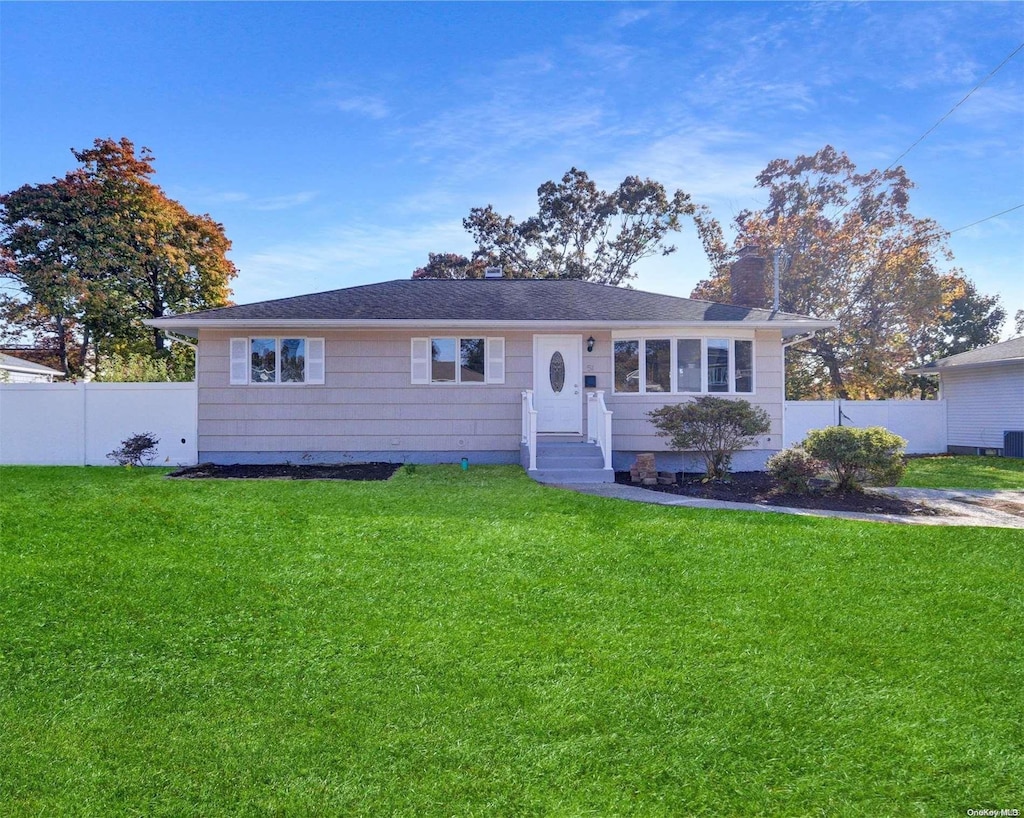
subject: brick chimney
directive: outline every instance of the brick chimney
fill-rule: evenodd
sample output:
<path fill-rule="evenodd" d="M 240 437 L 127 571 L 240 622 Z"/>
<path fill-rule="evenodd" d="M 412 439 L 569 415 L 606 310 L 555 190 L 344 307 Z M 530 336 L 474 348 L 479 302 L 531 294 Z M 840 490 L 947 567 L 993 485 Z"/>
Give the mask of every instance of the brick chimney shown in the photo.
<path fill-rule="evenodd" d="M 770 282 L 767 272 L 767 260 L 758 254 L 756 246 L 748 245 L 739 250 L 737 259 L 730 268 L 730 284 L 733 304 L 749 307 L 769 308 L 771 304 Z"/>

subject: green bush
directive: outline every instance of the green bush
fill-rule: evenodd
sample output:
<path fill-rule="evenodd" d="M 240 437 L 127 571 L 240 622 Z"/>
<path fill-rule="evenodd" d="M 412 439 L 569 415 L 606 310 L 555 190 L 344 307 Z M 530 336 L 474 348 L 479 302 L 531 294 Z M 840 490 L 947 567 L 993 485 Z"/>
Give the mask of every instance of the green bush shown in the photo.
<path fill-rule="evenodd" d="M 842 426 L 831 426 L 822 429 L 810 431 L 801 446 L 808 454 L 825 462 L 829 473 L 836 482 L 836 488 L 841 491 L 859 490 L 862 484 L 893 485 L 899 482 L 905 468 L 903 456 L 907 440 L 882 427 L 857 428 Z"/>
<path fill-rule="evenodd" d="M 182 349 L 181 345 L 176 345 L 173 349 L 159 356 L 135 353 L 117 353 L 105 358 L 100 364 L 96 377 L 96 382 L 185 382 L 194 380 L 194 353 L 189 349 Z"/>
<path fill-rule="evenodd" d="M 765 410 L 741 399 L 734 400 L 702 395 L 687 403 L 665 406 L 647 413 L 661 436 L 668 437 L 673 448 L 678 451 L 696 451 L 704 458 L 706 479 L 719 480 L 727 477 L 730 469 L 732 457 L 735 452 L 755 442 L 757 436 L 767 433 L 770 428 L 770 419 Z"/>
<path fill-rule="evenodd" d="M 800 447 L 792 447 L 774 454 L 767 462 L 767 470 L 770 475 L 777 480 L 785 491 L 789 493 L 804 494 L 810 490 L 810 480 L 826 468 L 826 463 L 813 457 Z"/>

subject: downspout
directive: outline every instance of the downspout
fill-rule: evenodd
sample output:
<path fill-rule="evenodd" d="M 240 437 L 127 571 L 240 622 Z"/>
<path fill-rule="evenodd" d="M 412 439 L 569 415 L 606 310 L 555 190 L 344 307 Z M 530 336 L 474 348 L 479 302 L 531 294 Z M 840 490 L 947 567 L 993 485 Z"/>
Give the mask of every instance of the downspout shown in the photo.
<path fill-rule="evenodd" d="M 165 329 L 161 331 L 166 338 L 171 341 L 183 344 L 190 347 L 194 350 L 198 350 L 197 342 L 185 336 L 178 335 L 172 331 Z"/>
<path fill-rule="evenodd" d="M 808 340 L 816 334 L 816 331 L 811 331 L 801 335 L 795 336 L 790 340 L 783 340 L 782 345 L 783 349 L 787 348 L 792 345 Z"/>

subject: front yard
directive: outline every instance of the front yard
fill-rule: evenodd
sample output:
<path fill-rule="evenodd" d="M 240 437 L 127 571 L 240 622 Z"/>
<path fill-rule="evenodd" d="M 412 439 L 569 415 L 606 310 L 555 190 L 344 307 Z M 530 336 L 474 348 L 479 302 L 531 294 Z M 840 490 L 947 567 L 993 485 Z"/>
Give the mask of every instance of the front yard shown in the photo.
<path fill-rule="evenodd" d="M 967 809 L 1022 808 L 1020 783 L 1024 778 L 1024 602 L 1020 532 L 993 529 L 916 527 L 636 505 L 541 487 L 513 468 L 420 468 L 385 482 L 165 481 L 160 470 L 5 468 L 0 473 L 0 797 L 9 815 L 498 815 L 965 814 Z"/>

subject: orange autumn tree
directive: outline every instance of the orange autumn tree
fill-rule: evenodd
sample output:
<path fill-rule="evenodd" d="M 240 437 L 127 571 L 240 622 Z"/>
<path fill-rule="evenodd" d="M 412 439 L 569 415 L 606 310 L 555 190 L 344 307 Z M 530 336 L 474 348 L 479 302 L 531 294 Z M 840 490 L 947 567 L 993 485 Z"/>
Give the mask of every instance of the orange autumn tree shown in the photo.
<path fill-rule="evenodd" d="M 183 350 L 170 351 L 162 334 L 141 324 L 144 319 L 227 304 L 236 269 L 226 255 L 231 246 L 222 226 L 207 215 L 193 215 L 152 182 L 154 157 L 145 147 L 138 155 L 131 140 L 96 139 L 91 148 L 72 151 L 81 166 L 49 184 L 25 185 L 0 198 L 0 277 L 16 288 L 0 305 L 10 335 L 17 331 L 57 350 L 67 374 L 82 374 L 88 366 L 100 370 L 104 362 L 137 355 L 163 362 L 174 377 L 191 378 L 192 358 Z"/>
<path fill-rule="evenodd" d="M 712 275 L 693 290 L 694 297 L 730 302 L 729 264 L 741 247 L 752 246 L 769 261 L 778 249 L 782 262 L 780 309 L 838 321 L 837 329 L 820 332 L 807 342 L 787 349 L 787 398 L 875 398 L 899 394 L 907 388 L 902 372 L 919 354 L 913 342 L 943 311 L 943 264 L 952 258 L 945 244 L 946 234 L 933 220 L 915 217 L 909 210 L 909 192 L 913 186 L 902 167 L 859 173 L 847 155 L 827 146 L 814 154 L 772 161 L 757 178 L 757 186 L 768 192 L 768 203 L 763 209 L 741 211 L 733 221 L 736 236 L 730 247 L 720 224 L 704 209 L 696 215 L 696 223 L 712 266 Z M 764 278 L 763 307 L 772 304 L 770 260 Z"/>

